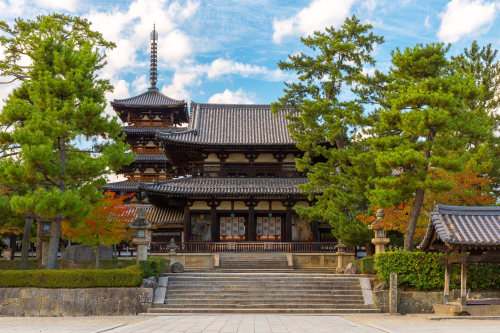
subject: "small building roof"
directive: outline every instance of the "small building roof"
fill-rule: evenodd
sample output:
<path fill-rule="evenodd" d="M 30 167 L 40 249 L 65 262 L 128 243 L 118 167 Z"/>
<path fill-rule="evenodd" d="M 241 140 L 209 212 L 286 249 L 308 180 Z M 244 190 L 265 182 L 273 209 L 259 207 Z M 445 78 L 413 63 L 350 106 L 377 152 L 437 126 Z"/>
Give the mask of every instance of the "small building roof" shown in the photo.
<path fill-rule="evenodd" d="M 277 114 L 272 113 L 269 105 L 205 104 L 191 102 L 191 116 L 188 128 L 184 131 L 159 131 L 157 137 L 165 142 L 180 143 L 195 145 L 218 146 L 273 146 L 280 145 L 295 146 L 295 142 L 291 139 L 288 127 L 290 122 L 285 117 L 286 111 L 282 111 Z"/>
<path fill-rule="evenodd" d="M 141 107 L 155 107 L 176 106 L 180 106 L 185 105 L 185 101 L 177 100 L 173 99 L 161 93 L 155 88 L 150 88 L 146 92 L 136 96 L 124 99 L 116 99 L 110 103 L 112 106 Z"/>
<path fill-rule="evenodd" d="M 184 219 L 184 214 L 182 209 L 170 207 L 166 208 L 162 207 L 158 207 L 148 204 L 136 204 L 132 205 L 127 205 L 130 207 L 126 212 L 127 215 L 131 214 L 130 224 L 137 218 L 137 212 L 140 207 L 146 211 L 146 221 L 150 223 L 154 226 L 169 224 L 182 224 Z"/>
<path fill-rule="evenodd" d="M 256 196 L 291 195 L 301 195 L 298 185 L 304 184 L 308 182 L 308 178 L 221 178 L 185 177 L 162 182 L 140 183 L 139 188 L 149 193 L 156 194 L 179 195 L 198 195 L 202 196 L 209 195 L 219 195 L 223 196 L 240 195 Z"/>
<path fill-rule="evenodd" d="M 433 242 L 438 238 L 449 247 L 470 247 L 479 248 L 500 246 L 500 207 L 484 207 L 456 206 L 436 205 L 436 209 L 431 214 L 429 223 L 426 234 L 422 242 L 417 248 L 424 250 L 429 249 Z"/>

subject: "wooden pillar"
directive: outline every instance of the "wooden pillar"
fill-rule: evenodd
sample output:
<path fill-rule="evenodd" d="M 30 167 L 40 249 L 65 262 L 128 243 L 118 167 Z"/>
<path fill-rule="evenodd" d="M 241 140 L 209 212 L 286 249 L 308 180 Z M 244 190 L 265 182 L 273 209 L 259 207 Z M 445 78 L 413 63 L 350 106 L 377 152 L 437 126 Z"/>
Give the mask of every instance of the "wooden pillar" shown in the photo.
<path fill-rule="evenodd" d="M 318 234 L 319 234 L 319 230 L 318 223 L 317 221 L 313 221 L 311 224 L 311 230 L 313 235 L 314 241 L 319 241 Z"/>
<path fill-rule="evenodd" d="M 188 242 L 190 240 L 191 236 L 191 225 L 190 210 L 190 206 L 188 205 L 187 204 L 184 208 L 184 242 Z"/>
<path fill-rule="evenodd" d="M 248 213 L 248 225 L 247 240 L 250 241 L 255 241 L 256 239 L 256 229 L 255 216 L 254 209 L 257 204 L 257 201 L 251 199 L 247 201 L 246 200 L 245 205 L 249 208 Z"/>
<path fill-rule="evenodd" d="M 287 206 L 286 209 L 286 217 L 284 234 L 285 236 L 285 241 L 287 242 L 291 242 L 292 240 L 292 208 L 291 206 Z"/>
<path fill-rule="evenodd" d="M 467 279 L 467 268 L 466 259 L 462 257 L 461 266 L 461 284 L 460 293 L 461 305 L 466 305 L 466 299 L 467 293 L 466 289 Z"/>
<path fill-rule="evenodd" d="M 214 199 L 211 200 L 206 203 L 211 207 L 210 215 L 211 237 L 211 241 L 214 242 L 218 242 L 220 239 L 220 233 L 219 222 L 217 218 L 217 213 L 216 208 L 220 205 L 220 201 L 218 201 Z"/>
<path fill-rule="evenodd" d="M 449 300 L 450 296 L 449 295 L 450 277 L 451 273 L 451 266 L 449 258 L 446 258 L 445 267 L 444 287 L 443 296 L 443 301 L 445 305 Z"/>

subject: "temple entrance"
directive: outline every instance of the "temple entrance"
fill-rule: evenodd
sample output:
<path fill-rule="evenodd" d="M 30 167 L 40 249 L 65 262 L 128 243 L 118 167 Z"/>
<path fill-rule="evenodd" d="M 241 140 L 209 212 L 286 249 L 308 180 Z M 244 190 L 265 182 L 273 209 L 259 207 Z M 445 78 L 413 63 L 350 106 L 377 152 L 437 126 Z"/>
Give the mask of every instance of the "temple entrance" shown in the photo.
<path fill-rule="evenodd" d="M 234 214 L 226 216 L 220 216 L 219 224 L 220 226 L 220 241 L 242 241 L 246 239 L 246 224 L 247 220 L 245 216 L 236 216 Z"/>

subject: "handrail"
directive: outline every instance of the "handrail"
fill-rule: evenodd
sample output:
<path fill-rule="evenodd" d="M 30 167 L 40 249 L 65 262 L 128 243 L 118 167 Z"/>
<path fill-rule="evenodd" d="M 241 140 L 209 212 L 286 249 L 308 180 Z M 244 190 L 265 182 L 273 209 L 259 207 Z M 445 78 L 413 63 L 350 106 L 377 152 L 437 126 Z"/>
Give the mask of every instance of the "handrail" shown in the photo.
<path fill-rule="evenodd" d="M 240 242 L 184 242 L 176 244 L 177 246 L 177 252 L 182 252 L 186 253 L 195 252 L 203 253 L 230 252 L 299 252 L 303 253 L 322 252 L 337 252 L 336 246 L 337 242 L 250 242 L 242 241 Z M 168 252 L 169 248 L 170 242 L 152 242 L 150 248 L 150 252 L 159 253 Z"/>

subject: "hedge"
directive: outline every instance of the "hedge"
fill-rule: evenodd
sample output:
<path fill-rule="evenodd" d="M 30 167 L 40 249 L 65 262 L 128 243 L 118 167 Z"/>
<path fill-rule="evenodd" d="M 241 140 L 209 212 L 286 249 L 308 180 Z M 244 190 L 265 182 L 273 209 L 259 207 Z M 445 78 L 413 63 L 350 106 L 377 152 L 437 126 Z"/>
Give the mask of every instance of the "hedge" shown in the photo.
<path fill-rule="evenodd" d="M 125 268 L 136 264 L 135 259 L 101 259 L 99 261 L 100 269 L 116 269 Z M 58 268 L 63 269 L 95 269 L 95 260 L 91 260 L 81 261 L 75 263 L 69 260 L 58 259 Z M 21 262 L 20 258 L 15 260 L 0 260 L 0 270 L 21 270 Z M 35 259 L 29 259 L 28 261 L 29 269 L 33 270 L 38 269 L 40 265 L 39 260 Z"/>
<path fill-rule="evenodd" d="M 371 257 L 360 258 L 360 272 L 364 274 L 376 274 L 376 272 L 374 268 L 374 259 L 375 258 Z"/>
<path fill-rule="evenodd" d="M 139 266 L 143 273 L 144 278 L 146 278 L 152 276 L 156 277 L 156 278 L 167 270 L 169 263 L 166 259 L 162 258 L 155 257 L 151 257 L 147 259 L 147 260 L 139 262 Z"/>
<path fill-rule="evenodd" d="M 96 270 L 84 270 L 80 269 L 72 270 L 6 270 L 0 271 L 0 287 L 30 287 L 53 288 L 79 288 L 102 287 L 133 287 L 141 285 L 143 277 L 143 271 L 136 265 L 122 269 Z"/>
<path fill-rule="evenodd" d="M 444 286 L 444 265 L 439 261 L 439 257 L 445 254 L 418 252 L 409 252 L 401 250 L 378 253 L 374 258 L 374 267 L 380 279 L 389 285 L 390 273 L 398 273 L 398 285 L 402 287 L 415 287 L 420 290 L 442 289 Z M 482 289 L 500 289 L 500 264 L 479 263 L 481 264 L 467 264 L 468 277 L 467 280 L 467 287 L 475 290 Z M 460 265 L 454 264 L 451 271 L 450 288 L 459 288 L 460 284 Z"/>

